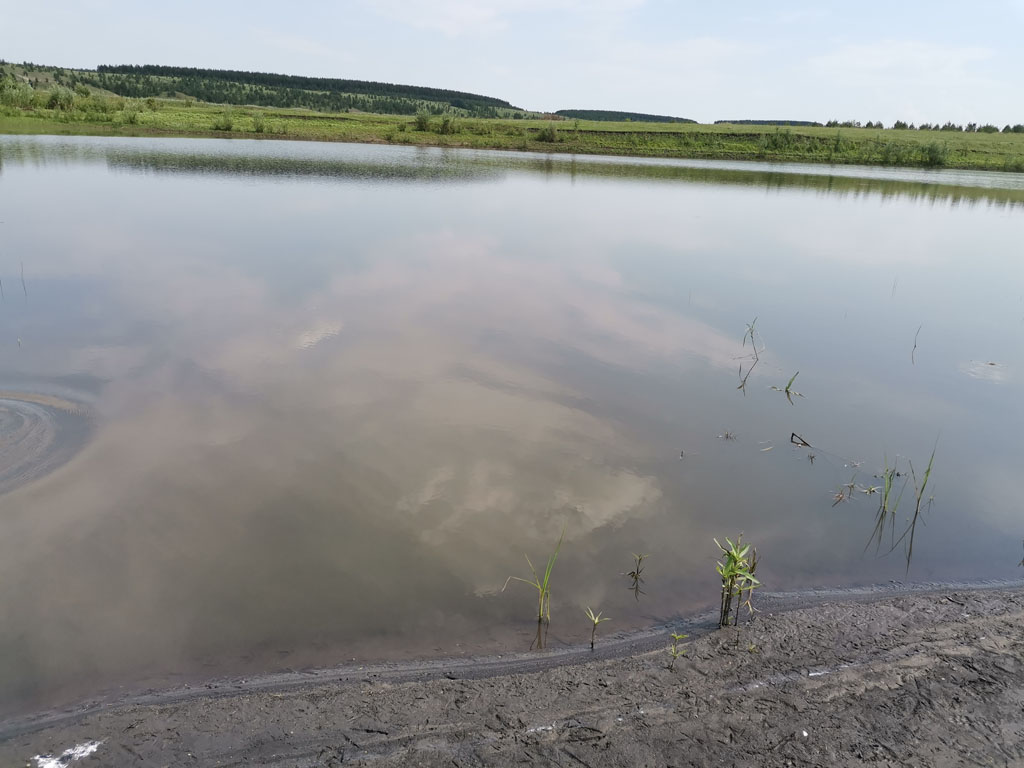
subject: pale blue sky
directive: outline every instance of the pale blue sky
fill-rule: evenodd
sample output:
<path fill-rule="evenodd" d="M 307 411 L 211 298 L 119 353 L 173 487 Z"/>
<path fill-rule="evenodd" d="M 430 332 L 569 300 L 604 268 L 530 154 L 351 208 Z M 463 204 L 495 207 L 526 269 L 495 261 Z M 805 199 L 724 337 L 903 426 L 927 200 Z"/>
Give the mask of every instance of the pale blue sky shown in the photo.
<path fill-rule="evenodd" d="M 499 97 L 529 109 L 591 108 L 639 111 L 690 117 L 703 122 L 729 118 L 836 119 L 1019 123 L 1024 115 L 1024 0 L 931 1 L 773 2 L 694 3 L 687 0 L 367 0 L 312 1 L 134 2 L 127 0 L 0 0 L 0 58 L 90 68 L 102 63 L 144 63 L 240 69 L 377 80 L 464 90 Z"/>

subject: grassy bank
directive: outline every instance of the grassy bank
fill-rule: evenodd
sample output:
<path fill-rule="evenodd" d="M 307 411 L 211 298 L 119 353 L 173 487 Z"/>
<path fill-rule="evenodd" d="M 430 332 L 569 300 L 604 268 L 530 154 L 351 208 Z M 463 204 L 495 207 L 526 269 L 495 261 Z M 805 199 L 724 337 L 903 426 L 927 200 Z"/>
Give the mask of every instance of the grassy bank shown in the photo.
<path fill-rule="evenodd" d="M 179 99 L 128 99 L 95 92 L 88 95 L 76 94 L 61 103 L 0 107 L 0 133 L 33 134 L 141 136 L 208 136 L 379 143 L 650 157 L 728 159 L 974 169 L 1024 172 L 1024 133 L 981 133 L 855 128 L 785 127 L 720 124 L 714 125 L 563 120 L 384 115 L 361 113 L 320 113 L 307 110 L 254 107 L 229 107 Z"/>

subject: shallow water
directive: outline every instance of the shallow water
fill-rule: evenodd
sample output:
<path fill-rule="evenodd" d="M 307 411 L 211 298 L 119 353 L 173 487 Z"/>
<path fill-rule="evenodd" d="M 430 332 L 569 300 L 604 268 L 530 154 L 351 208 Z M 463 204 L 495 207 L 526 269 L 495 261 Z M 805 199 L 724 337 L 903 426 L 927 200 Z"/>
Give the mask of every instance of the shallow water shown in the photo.
<path fill-rule="evenodd" d="M 114 689 L 347 661 L 526 648 L 533 638 L 536 592 L 505 577 L 530 575 L 523 554 L 543 564 L 565 525 L 565 541 L 553 575 L 550 644 L 588 642 L 587 605 L 613 618 L 600 631 L 625 631 L 716 603 L 713 538 L 743 533 L 760 548 L 760 578 L 771 590 L 887 581 L 1017 577 L 1024 526 L 1018 498 L 1024 319 L 1024 179 L 1021 175 L 589 158 L 265 141 L 0 137 L 0 403 L 70 402 L 76 422 L 46 432 L 50 463 L 30 461 L 0 498 L 0 707 L 11 713 Z M 908 572 L 905 545 L 869 547 L 879 495 L 860 491 L 833 507 L 834 494 L 848 481 L 869 490 L 886 463 L 922 474 L 934 446 L 936 455 Z M 29 455 L 12 447 L 19 420 L 0 417 L 0 475 Z M 648 553 L 640 599 L 628 589 L 631 552 Z M 755 317 L 760 360 L 742 391 L 736 388 L 752 362 L 744 331 Z M 897 539 L 914 507 L 911 482 L 897 509 Z M 797 370 L 792 405 L 779 391 Z M 791 445 L 794 432 L 815 448 Z"/>

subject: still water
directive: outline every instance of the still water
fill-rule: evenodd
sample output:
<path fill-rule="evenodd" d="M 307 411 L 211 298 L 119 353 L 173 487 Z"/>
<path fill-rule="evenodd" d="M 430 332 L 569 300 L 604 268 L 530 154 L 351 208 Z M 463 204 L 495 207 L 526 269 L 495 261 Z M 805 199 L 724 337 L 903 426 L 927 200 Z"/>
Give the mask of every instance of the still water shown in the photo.
<path fill-rule="evenodd" d="M 760 551 L 759 577 L 772 590 L 887 582 L 1017 577 L 1024 531 L 1020 489 L 1024 312 L 1024 178 L 1020 175 L 631 160 L 261 141 L 0 137 L 0 709 L 11 714 L 119 689 L 361 660 L 527 649 L 535 631 L 536 591 L 505 578 L 530 575 L 523 554 L 543 564 L 565 526 L 565 540 L 552 579 L 550 646 L 587 642 L 586 606 L 613 618 L 602 631 L 625 631 L 712 606 L 717 602 L 714 537 L 745 535 Z M 934 447 L 935 457 L 908 566 L 904 531 L 915 506 L 912 477 L 880 547 L 870 546 L 885 465 L 922 475 Z M 643 595 L 629 590 L 633 553 L 646 553 Z M 755 318 L 756 367 L 746 331 Z"/>

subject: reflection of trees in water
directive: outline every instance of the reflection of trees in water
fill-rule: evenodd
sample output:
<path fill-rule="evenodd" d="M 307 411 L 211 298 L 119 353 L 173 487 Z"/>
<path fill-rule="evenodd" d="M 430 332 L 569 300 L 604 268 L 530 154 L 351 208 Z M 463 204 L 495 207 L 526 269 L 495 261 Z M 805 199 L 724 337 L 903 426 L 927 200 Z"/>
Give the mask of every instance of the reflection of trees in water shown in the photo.
<path fill-rule="evenodd" d="M 476 182 L 499 178 L 500 174 L 496 171 L 464 164 L 441 162 L 419 163 L 410 158 L 408 162 L 383 163 L 346 161 L 330 159 L 270 157 L 235 155 L 186 155 L 175 153 L 148 153 L 143 155 L 131 154 L 112 155 L 107 158 L 110 168 L 147 172 L 195 174 L 222 176 L 316 178 L 378 182 Z"/>
<path fill-rule="evenodd" d="M 816 175 L 775 171 L 698 168 L 655 164 L 633 165 L 625 163 L 571 162 L 550 157 L 497 159 L 479 157 L 461 158 L 439 163 L 361 163 L 273 157 L 217 156 L 187 156 L 173 153 L 122 156 L 109 159 L 112 167 L 165 172 L 191 172 L 221 175 L 321 177 L 379 181 L 457 181 L 461 182 L 497 180 L 510 172 L 540 173 L 546 176 L 569 172 L 573 178 L 587 176 L 622 180 L 677 182 L 762 188 L 769 191 L 804 190 L 842 197 L 872 197 L 949 204 L 953 206 L 983 203 L 1007 207 L 1024 206 L 1024 190 L 950 185 L 919 181 Z"/>
<path fill-rule="evenodd" d="M 769 191 L 806 190 L 841 197 L 880 197 L 885 200 L 894 199 L 939 203 L 944 202 L 952 205 L 985 203 L 1002 206 L 1024 206 L 1024 189 L 1016 189 L 948 184 L 907 179 L 889 179 L 808 173 L 751 168 L 747 169 L 698 168 L 672 165 L 631 165 L 618 163 L 605 165 L 582 163 L 575 168 L 576 174 L 614 177 L 624 179 L 678 181 L 696 183 L 763 188 Z"/>
<path fill-rule="evenodd" d="M 245 176 L 330 178 L 387 182 L 473 182 L 498 180 L 513 172 L 619 179 L 625 181 L 656 181 L 751 187 L 772 191 L 803 190 L 839 197 L 870 197 L 962 205 L 986 204 L 1009 207 L 1024 206 L 1024 188 L 964 184 L 957 181 L 958 172 L 858 168 L 855 175 L 842 169 L 800 165 L 799 170 L 774 164 L 761 167 L 755 162 L 732 162 L 729 167 L 666 160 L 625 158 L 610 160 L 474 150 L 346 145 L 340 152 L 337 144 L 325 143 L 298 148 L 288 143 L 288 154 L 269 154 L 266 146 L 242 150 L 232 147 L 209 151 L 209 144 L 198 139 L 157 139 L 152 141 L 174 143 L 171 150 L 114 146 L 81 142 L 56 143 L 13 139 L 0 143 L 0 170 L 4 160 L 38 164 L 82 162 L 100 162 L 117 169 L 144 172 Z M 1007 183 L 1001 177 L 992 184 Z M 190 144 L 203 152 L 190 151 Z"/>

